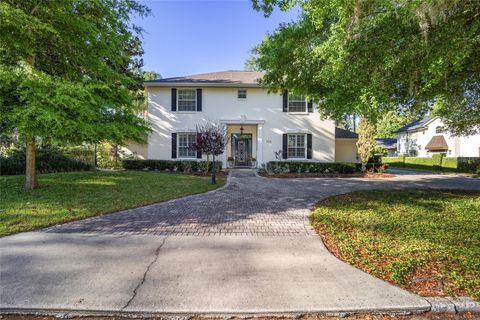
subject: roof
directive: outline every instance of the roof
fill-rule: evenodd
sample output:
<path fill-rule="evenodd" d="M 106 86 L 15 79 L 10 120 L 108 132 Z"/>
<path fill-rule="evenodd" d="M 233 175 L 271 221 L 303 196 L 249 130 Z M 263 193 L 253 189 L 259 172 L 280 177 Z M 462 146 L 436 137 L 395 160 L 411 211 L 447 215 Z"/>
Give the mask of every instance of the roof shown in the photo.
<path fill-rule="evenodd" d="M 335 138 L 340 139 L 358 139 L 358 134 L 354 132 L 336 127 L 335 128 Z"/>
<path fill-rule="evenodd" d="M 397 130 L 393 132 L 395 133 L 416 130 L 420 129 L 425 128 L 426 124 L 435 118 L 429 115 L 419 120 L 414 121 L 404 126 Z"/>
<path fill-rule="evenodd" d="M 447 144 L 443 135 L 436 135 L 438 136 L 433 136 L 431 140 L 429 141 L 425 147 L 426 150 L 431 151 L 448 151 L 448 144 Z"/>
<path fill-rule="evenodd" d="M 204 86 L 215 86 L 238 87 L 259 87 L 260 85 L 258 81 L 263 77 L 264 73 L 257 71 L 249 71 L 230 70 L 224 71 L 189 75 L 185 76 L 175 77 L 144 81 L 144 86 L 169 86 L 173 85 L 196 86 L 201 85 Z"/>
<path fill-rule="evenodd" d="M 383 148 L 388 149 L 396 149 L 397 147 L 397 139 L 391 138 L 377 138 L 376 141 L 376 145 Z"/>

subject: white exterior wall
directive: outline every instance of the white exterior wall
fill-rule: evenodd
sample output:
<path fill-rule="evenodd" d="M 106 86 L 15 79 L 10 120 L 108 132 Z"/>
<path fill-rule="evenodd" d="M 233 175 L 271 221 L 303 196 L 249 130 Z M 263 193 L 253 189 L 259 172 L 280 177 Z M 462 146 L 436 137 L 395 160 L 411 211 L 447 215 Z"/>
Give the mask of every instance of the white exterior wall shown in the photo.
<path fill-rule="evenodd" d="M 259 152 L 256 156 L 258 164 L 276 160 L 274 152 L 282 149 L 282 133 L 312 133 L 312 161 L 333 162 L 335 158 L 335 129 L 334 122 L 330 120 L 321 120 L 319 113 L 314 109 L 314 113 L 290 113 L 282 112 L 282 95 L 278 93 L 268 93 L 268 89 L 258 88 L 247 88 L 247 100 L 241 100 L 237 98 L 238 88 L 202 88 L 202 112 L 171 112 L 171 87 L 148 87 L 149 120 L 152 130 L 148 139 L 148 159 L 171 159 L 171 132 L 195 131 L 196 125 L 210 121 L 226 121 L 232 124 L 253 124 L 257 126 L 258 137 L 254 143 Z M 227 153 L 219 157 L 226 163 Z"/>
<path fill-rule="evenodd" d="M 403 132 L 398 134 L 398 147 L 397 149 L 399 154 L 407 154 L 407 137 L 410 144 L 415 145 L 418 157 L 428 157 L 435 153 L 428 152 L 425 147 L 432 138 L 434 136 L 442 134 L 449 148 L 446 156 L 457 157 L 476 157 L 480 156 L 480 135 L 476 135 L 467 137 L 463 136 L 457 137 L 453 136 L 446 132 L 440 133 L 436 133 L 436 128 L 444 125 L 441 119 L 436 118 L 429 123 L 426 128 L 418 131 Z"/>

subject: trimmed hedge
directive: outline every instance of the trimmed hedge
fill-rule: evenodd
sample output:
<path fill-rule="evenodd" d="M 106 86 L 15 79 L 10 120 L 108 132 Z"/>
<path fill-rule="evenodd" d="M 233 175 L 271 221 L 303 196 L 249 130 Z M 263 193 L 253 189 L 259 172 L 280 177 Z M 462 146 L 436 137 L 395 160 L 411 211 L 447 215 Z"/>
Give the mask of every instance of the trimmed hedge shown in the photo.
<path fill-rule="evenodd" d="M 186 173 L 199 172 L 206 172 L 208 167 L 208 172 L 211 172 L 212 168 L 212 162 L 210 161 L 180 160 L 146 160 L 132 159 L 130 160 L 123 160 L 122 163 L 123 168 L 129 170 L 154 170 L 159 171 L 182 172 Z M 222 161 L 216 161 L 216 170 L 220 171 L 222 167 Z"/>
<path fill-rule="evenodd" d="M 466 173 L 480 173 L 480 157 L 446 157 L 439 154 L 435 154 L 430 157 L 410 157 L 403 155 L 396 157 L 382 157 L 382 163 L 387 164 L 391 167 L 402 168 L 421 169 L 425 170 L 438 171 L 465 172 Z"/>
<path fill-rule="evenodd" d="M 271 161 L 267 163 L 266 168 L 268 174 L 296 173 L 334 173 L 349 174 L 358 171 L 357 165 L 354 163 L 333 163 L 313 162 L 291 161 Z"/>
<path fill-rule="evenodd" d="M 36 169 L 37 173 L 51 173 L 60 172 L 83 171 L 93 170 L 94 168 L 93 164 L 88 162 L 68 157 L 59 150 L 55 149 L 38 149 L 36 152 Z M 14 175 L 25 174 L 26 161 L 25 150 L 23 149 L 12 150 L 8 155 L 0 155 L 0 175 Z"/>

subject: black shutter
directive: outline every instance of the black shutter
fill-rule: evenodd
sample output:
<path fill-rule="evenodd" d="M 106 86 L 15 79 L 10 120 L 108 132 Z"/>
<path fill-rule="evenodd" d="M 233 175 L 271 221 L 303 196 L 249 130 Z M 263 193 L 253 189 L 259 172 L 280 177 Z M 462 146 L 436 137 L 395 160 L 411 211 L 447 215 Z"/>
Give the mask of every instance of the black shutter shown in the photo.
<path fill-rule="evenodd" d="M 197 112 L 201 112 L 202 110 L 202 89 L 197 89 Z"/>
<path fill-rule="evenodd" d="M 288 92 L 286 89 L 283 94 L 283 112 L 288 112 Z"/>
<path fill-rule="evenodd" d="M 283 134 L 283 144 L 282 153 L 283 159 L 287 159 L 288 157 L 288 136 L 287 134 Z"/>
<path fill-rule="evenodd" d="M 171 155 L 172 159 L 176 159 L 177 157 L 177 135 L 176 133 L 172 133 L 171 135 L 172 139 L 172 146 Z"/>
<path fill-rule="evenodd" d="M 312 159 L 312 134 L 307 134 L 307 159 Z"/>
<path fill-rule="evenodd" d="M 172 88 L 171 91 L 171 111 L 176 111 L 177 109 L 177 90 L 176 88 Z"/>
<path fill-rule="evenodd" d="M 197 156 L 196 154 L 197 159 L 201 159 L 202 158 L 202 154 L 201 150 L 197 150 Z M 200 133 L 197 133 L 197 141 L 198 141 Z"/>
<path fill-rule="evenodd" d="M 310 102 L 309 100 L 307 106 L 308 108 L 308 112 L 311 113 L 313 112 L 313 103 L 310 99 Z"/>

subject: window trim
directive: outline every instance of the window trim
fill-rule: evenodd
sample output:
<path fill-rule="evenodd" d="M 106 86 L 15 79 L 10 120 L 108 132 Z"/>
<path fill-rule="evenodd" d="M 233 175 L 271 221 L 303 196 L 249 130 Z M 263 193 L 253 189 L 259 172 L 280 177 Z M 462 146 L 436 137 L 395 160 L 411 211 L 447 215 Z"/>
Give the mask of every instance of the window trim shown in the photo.
<path fill-rule="evenodd" d="M 288 94 L 287 99 L 287 112 L 291 114 L 308 114 L 308 102 L 307 98 L 303 95 Z M 305 100 L 305 107 L 304 111 L 291 111 L 290 108 L 290 102 L 291 96 L 303 96 Z"/>
<path fill-rule="evenodd" d="M 179 113 L 197 113 L 198 105 L 197 92 L 197 88 L 191 88 L 193 89 L 187 88 L 177 88 L 177 92 L 176 97 L 177 101 L 176 104 L 176 112 Z M 180 95 L 180 91 L 192 91 L 194 92 L 195 102 L 195 110 L 178 110 L 180 109 L 179 102 Z"/>
<path fill-rule="evenodd" d="M 177 137 L 176 140 L 177 155 L 177 159 L 196 159 L 197 155 L 196 151 L 192 149 L 194 154 L 193 156 L 181 156 L 180 153 L 180 136 L 184 134 L 187 135 L 195 135 L 194 139 L 196 139 L 196 132 L 192 131 L 178 131 L 180 132 L 176 132 Z"/>
<path fill-rule="evenodd" d="M 287 135 L 287 159 L 290 160 L 307 160 L 307 134 L 309 133 L 303 132 L 288 132 Z M 299 157 L 295 156 L 296 157 L 291 157 L 289 154 L 289 136 L 291 136 L 292 135 L 298 136 L 303 135 L 304 137 L 304 147 L 303 145 L 304 152 L 303 157 Z M 296 146 L 297 142 L 296 138 L 295 140 L 295 147 L 293 147 L 297 149 L 300 148 Z"/>
<path fill-rule="evenodd" d="M 238 89 L 237 92 L 237 99 L 241 101 L 246 101 L 248 97 L 248 90 L 246 89 Z M 240 91 L 244 91 L 245 93 L 245 98 L 240 98 L 239 95 Z"/>

